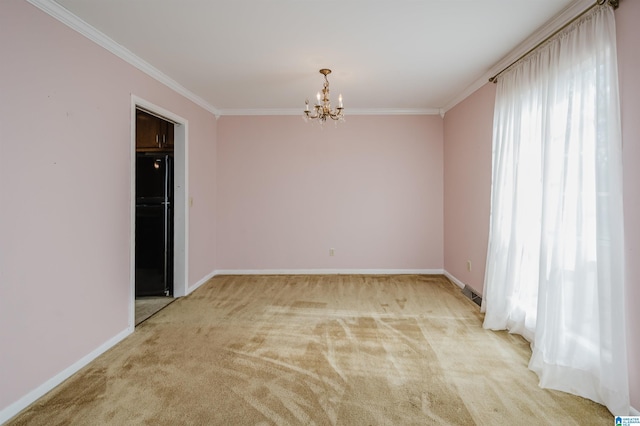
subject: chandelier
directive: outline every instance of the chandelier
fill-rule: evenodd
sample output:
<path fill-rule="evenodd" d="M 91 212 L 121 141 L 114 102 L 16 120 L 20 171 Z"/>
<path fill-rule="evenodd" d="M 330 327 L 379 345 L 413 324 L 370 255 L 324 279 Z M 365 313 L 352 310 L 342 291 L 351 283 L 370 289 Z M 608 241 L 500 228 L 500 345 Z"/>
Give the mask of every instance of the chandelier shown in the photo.
<path fill-rule="evenodd" d="M 313 114 L 310 108 L 308 98 L 305 102 L 304 118 L 315 119 L 319 120 L 321 122 L 325 122 L 329 117 L 333 120 L 344 120 L 344 116 L 342 99 L 342 95 L 340 93 L 338 100 L 338 107 L 332 110 L 329 97 L 329 83 L 327 77 L 327 75 L 331 73 L 331 69 L 320 69 L 319 72 L 323 75 L 325 80 L 322 91 L 317 93 L 317 101 L 314 107 Z"/>

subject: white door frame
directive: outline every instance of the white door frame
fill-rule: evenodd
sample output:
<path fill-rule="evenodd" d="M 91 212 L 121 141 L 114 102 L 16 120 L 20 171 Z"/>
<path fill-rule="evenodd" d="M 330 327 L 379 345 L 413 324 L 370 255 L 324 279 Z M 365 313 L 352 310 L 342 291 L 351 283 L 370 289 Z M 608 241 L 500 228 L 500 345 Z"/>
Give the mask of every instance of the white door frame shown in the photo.
<path fill-rule="evenodd" d="M 135 195 L 136 173 L 136 108 L 139 107 L 174 123 L 174 232 L 173 269 L 174 273 L 173 282 L 173 297 L 180 297 L 187 294 L 188 280 L 188 157 L 188 121 L 181 117 L 163 108 L 137 96 L 131 95 L 131 164 L 130 221 L 131 225 L 130 246 L 130 289 L 129 330 L 133 330 L 135 326 L 135 221 L 136 199 Z"/>

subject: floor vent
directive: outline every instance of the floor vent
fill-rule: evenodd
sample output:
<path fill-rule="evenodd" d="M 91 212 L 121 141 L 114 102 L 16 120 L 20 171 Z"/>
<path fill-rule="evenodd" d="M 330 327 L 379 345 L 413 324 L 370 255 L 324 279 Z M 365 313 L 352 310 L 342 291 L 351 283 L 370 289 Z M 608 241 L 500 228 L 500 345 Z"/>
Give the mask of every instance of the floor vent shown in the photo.
<path fill-rule="evenodd" d="M 482 302 L 482 299 L 480 295 L 479 295 L 472 289 L 467 285 L 464 285 L 466 286 L 462 289 L 462 293 L 468 298 L 479 306 L 481 306 Z"/>

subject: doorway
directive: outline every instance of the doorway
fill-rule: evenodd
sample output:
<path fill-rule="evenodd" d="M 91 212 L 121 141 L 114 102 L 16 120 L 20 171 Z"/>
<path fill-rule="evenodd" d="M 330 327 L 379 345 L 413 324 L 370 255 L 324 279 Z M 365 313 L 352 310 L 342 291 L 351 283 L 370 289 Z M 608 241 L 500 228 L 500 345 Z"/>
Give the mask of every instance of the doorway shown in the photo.
<path fill-rule="evenodd" d="M 135 293 L 136 299 L 144 297 L 169 297 L 173 295 L 173 199 L 174 190 L 173 143 L 174 124 L 141 109 L 136 109 L 136 167 L 135 182 L 136 194 L 135 253 Z"/>
<path fill-rule="evenodd" d="M 187 257 L 186 166 L 186 150 L 187 122 L 179 116 L 132 95 L 132 160 L 131 164 L 132 176 L 131 300 L 129 325 L 131 329 L 172 302 L 174 298 L 186 295 L 187 277 L 186 271 Z"/>

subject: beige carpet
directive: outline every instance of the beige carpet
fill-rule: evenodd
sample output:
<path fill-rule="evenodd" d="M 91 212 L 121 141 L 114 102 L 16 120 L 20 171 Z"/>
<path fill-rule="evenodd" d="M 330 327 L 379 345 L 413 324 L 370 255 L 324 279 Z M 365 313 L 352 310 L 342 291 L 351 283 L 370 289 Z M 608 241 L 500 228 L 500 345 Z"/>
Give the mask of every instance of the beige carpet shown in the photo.
<path fill-rule="evenodd" d="M 528 370 L 529 345 L 517 336 L 483 330 L 478 306 L 462 296 L 460 290 L 442 276 L 218 276 L 187 297 L 179 299 L 136 328 L 136 332 L 16 417 L 10 425 L 133 425 L 475 425 L 612 425 L 613 418 L 603 406 L 569 394 L 539 389 L 535 374 Z"/>

